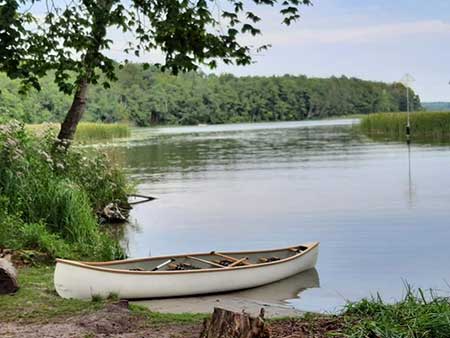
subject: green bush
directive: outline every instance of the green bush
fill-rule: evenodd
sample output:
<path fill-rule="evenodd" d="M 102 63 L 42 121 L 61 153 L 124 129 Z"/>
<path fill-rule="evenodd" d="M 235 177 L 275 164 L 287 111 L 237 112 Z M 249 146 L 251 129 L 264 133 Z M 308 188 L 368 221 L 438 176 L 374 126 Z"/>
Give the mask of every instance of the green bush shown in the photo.
<path fill-rule="evenodd" d="M 48 231 L 44 223 L 25 223 L 18 215 L 11 215 L 6 212 L 5 203 L 7 200 L 3 195 L 0 202 L 0 246 L 15 250 L 26 249 L 38 250 L 39 251 L 47 254 L 51 257 L 69 257 L 71 251 L 69 245 L 64 241 L 56 233 L 52 233 Z"/>
<path fill-rule="evenodd" d="M 101 209 L 107 204 L 113 201 L 126 203 L 128 183 L 124 174 L 112 165 L 104 155 L 99 155 L 88 150 L 72 147 L 66 150 L 63 145 L 55 146 L 54 135 L 50 132 L 41 137 L 29 135 L 21 124 L 14 122 L 0 126 L 0 211 L 3 215 L 0 225 L 0 247 L 23 248 L 38 249 L 52 256 L 98 259 L 110 259 L 123 257 L 123 252 L 117 242 L 100 230 L 95 211 Z"/>

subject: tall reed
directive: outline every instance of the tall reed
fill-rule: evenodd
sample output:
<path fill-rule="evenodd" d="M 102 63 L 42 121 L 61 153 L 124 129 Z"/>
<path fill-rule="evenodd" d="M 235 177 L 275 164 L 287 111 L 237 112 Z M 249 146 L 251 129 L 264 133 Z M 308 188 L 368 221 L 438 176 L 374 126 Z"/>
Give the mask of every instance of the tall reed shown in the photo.
<path fill-rule="evenodd" d="M 450 337 L 450 305 L 449 298 L 436 295 L 433 291 L 426 292 L 421 289 L 413 290 L 410 286 L 406 286 L 406 294 L 404 298 L 396 303 L 392 304 L 384 302 L 379 295 L 370 299 L 364 299 L 358 302 L 348 304 L 344 315 L 352 320 L 344 336 L 349 338 L 356 337 L 405 338 L 415 337 L 426 338 L 439 338 Z"/>
<path fill-rule="evenodd" d="M 428 141 L 450 141 L 450 112 L 413 112 L 410 114 L 411 136 L 414 139 Z M 362 118 L 360 125 L 361 130 L 369 136 L 380 136 L 397 140 L 403 140 L 406 136 L 407 113 L 380 113 L 368 115 Z"/>
<path fill-rule="evenodd" d="M 111 124 L 93 123 L 85 122 L 79 124 L 75 137 L 76 140 L 86 142 L 90 142 L 100 140 L 111 140 L 117 138 L 124 138 L 130 136 L 130 127 L 126 124 Z"/>
<path fill-rule="evenodd" d="M 95 141 L 112 140 L 116 138 L 124 138 L 130 136 L 131 133 L 130 128 L 127 124 L 109 124 L 99 123 L 83 122 L 78 125 L 77 130 L 75 136 L 75 140 L 81 142 L 86 142 L 90 143 Z M 59 129 L 59 125 L 55 123 L 51 123 L 49 124 L 37 124 L 27 125 L 27 129 L 31 131 L 37 135 L 42 135 L 46 133 L 49 129 L 55 131 Z"/>

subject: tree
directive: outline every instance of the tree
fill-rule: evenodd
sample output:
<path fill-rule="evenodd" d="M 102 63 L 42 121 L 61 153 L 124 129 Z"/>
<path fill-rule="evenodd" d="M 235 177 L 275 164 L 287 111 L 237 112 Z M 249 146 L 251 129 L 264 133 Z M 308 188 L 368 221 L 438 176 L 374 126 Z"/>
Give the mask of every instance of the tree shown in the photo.
<path fill-rule="evenodd" d="M 31 87 L 40 88 L 39 78 L 53 70 L 58 89 L 65 93 L 73 95 L 73 101 L 61 127 L 58 138 L 62 140 L 72 140 L 78 124 L 86 108 L 88 85 L 101 82 L 105 88 L 110 88 L 110 82 L 116 80 L 116 69 L 114 61 L 104 53 L 111 48 L 112 41 L 108 36 L 108 30 L 114 28 L 122 30 L 125 39 L 128 33 L 134 35 L 133 39 L 128 38 L 128 45 L 125 51 L 139 56 L 144 52 L 158 49 L 165 54 L 165 62 L 160 65 L 162 70 L 169 70 L 173 73 L 196 70 L 201 64 L 216 68 L 218 59 L 228 64 L 246 65 L 252 62 L 252 49 L 238 40 L 242 34 L 256 35 L 262 33 L 257 25 L 261 18 L 253 12 L 249 1 L 235 0 L 225 0 L 221 2 L 201 0 L 75 0 L 68 2 L 61 1 L 17 0 L 0 0 L 0 70 L 6 73 L 8 77 L 21 79 L 24 91 Z M 300 5 L 309 5 L 311 0 L 252 0 L 253 4 L 279 7 L 283 23 L 288 25 L 299 18 Z M 38 18 L 33 11 L 33 5 L 44 7 L 44 16 Z M 256 49 L 260 50 L 269 47 L 265 45 Z"/>

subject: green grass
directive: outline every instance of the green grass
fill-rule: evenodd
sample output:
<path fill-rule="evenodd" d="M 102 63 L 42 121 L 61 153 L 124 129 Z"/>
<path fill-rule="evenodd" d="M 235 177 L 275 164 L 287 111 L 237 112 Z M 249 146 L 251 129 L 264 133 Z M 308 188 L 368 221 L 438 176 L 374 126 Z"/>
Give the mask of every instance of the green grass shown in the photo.
<path fill-rule="evenodd" d="M 91 143 L 96 141 L 111 140 L 118 138 L 122 138 L 129 137 L 131 133 L 130 127 L 126 124 L 109 124 L 101 123 L 81 122 L 78 126 L 75 136 L 75 140 L 79 142 L 84 142 Z M 26 125 L 27 129 L 37 134 L 43 134 L 49 129 L 55 132 L 59 130 L 59 124 L 53 123 L 49 124 L 34 124 Z"/>
<path fill-rule="evenodd" d="M 77 141 L 87 142 L 91 142 L 101 140 L 111 140 L 117 138 L 122 138 L 129 137 L 131 133 L 129 125 L 124 124 L 111 124 L 93 123 L 89 123 L 85 122 L 80 124 L 77 129 L 75 137 Z"/>
<path fill-rule="evenodd" d="M 154 312 L 143 306 L 134 304 L 130 304 L 130 309 L 132 313 L 145 319 L 147 323 L 152 324 L 164 324 L 168 325 L 173 324 L 194 324 L 201 323 L 205 319 L 209 318 L 211 316 L 208 314 L 194 313 L 182 313 L 178 314 Z"/>
<path fill-rule="evenodd" d="M 314 314 L 306 314 L 301 320 L 308 323 L 311 332 L 327 331 L 326 325 L 330 323 L 339 329 L 338 337 L 355 338 L 437 338 L 450 337 L 450 305 L 449 298 L 439 297 L 431 292 L 425 293 L 422 289 L 414 290 L 407 287 L 405 296 L 399 301 L 395 303 L 385 303 L 380 296 L 364 299 L 357 302 L 349 303 L 342 314 L 333 316 Z M 25 323 L 44 323 L 80 315 L 89 314 L 104 309 L 106 305 L 117 300 L 115 294 L 105 299 L 97 297 L 91 301 L 61 299 L 57 294 L 53 285 L 53 278 L 54 268 L 47 266 L 27 267 L 19 269 L 19 282 L 21 287 L 15 295 L 0 295 L 0 323 L 11 321 Z M 209 314 L 165 314 L 151 311 L 143 306 L 131 304 L 130 309 L 132 315 L 144 320 L 144 324 L 165 326 L 200 324 L 204 319 L 209 318 Z M 299 319 L 287 317 L 269 320 L 269 324 L 285 321 L 289 322 Z"/>
<path fill-rule="evenodd" d="M 410 114 L 411 132 L 411 136 L 412 140 L 437 142 L 445 142 L 450 141 L 450 112 L 414 112 Z M 359 127 L 365 134 L 375 137 L 382 137 L 395 140 L 404 140 L 406 137 L 407 113 L 378 113 L 365 116 L 361 120 Z"/>
<path fill-rule="evenodd" d="M 60 298 L 56 293 L 53 284 L 53 267 L 44 266 L 42 267 L 29 267 L 20 269 L 19 274 L 19 283 L 21 287 L 17 293 L 13 295 L 0 295 L 0 321 L 45 322 L 57 317 L 66 317 L 79 314 L 91 313 L 103 308 L 108 301 L 91 302 L 76 300 L 68 300 Z"/>
<path fill-rule="evenodd" d="M 360 337 L 394 338 L 439 338 L 450 337 L 450 305 L 449 298 L 439 297 L 435 296 L 431 291 L 426 294 L 422 289 L 413 290 L 407 286 L 406 296 L 400 301 L 393 304 L 389 304 L 383 301 L 380 296 L 369 299 L 365 299 L 355 303 L 348 304 L 344 316 L 350 320 L 347 325 L 347 337 L 353 338 Z"/>
<path fill-rule="evenodd" d="M 5 321 L 18 321 L 26 323 L 45 322 L 51 321 L 55 319 L 92 313 L 102 309 L 109 303 L 117 301 L 117 295 L 112 295 L 106 299 L 99 297 L 93 297 L 92 301 L 65 299 L 59 297 L 56 292 L 53 285 L 53 278 L 54 268 L 49 266 L 40 266 L 36 267 L 27 267 L 19 269 L 19 283 L 21 287 L 17 293 L 13 295 L 0 295 L 0 322 Z M 210 315 L 204 314 L 164 314 L 153 312 L 142 306 L 130 304 L 130 309 L 132 314 L 144 319 L 146 323 L 151 324 L 171 325 L 172 324 L 193 324 L 200 323 Z"/>

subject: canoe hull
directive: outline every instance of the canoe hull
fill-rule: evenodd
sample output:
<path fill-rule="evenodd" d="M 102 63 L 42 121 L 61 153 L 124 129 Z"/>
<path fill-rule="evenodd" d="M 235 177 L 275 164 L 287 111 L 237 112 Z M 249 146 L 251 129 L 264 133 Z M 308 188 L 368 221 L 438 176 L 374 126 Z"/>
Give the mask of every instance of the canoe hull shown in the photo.
<path fill-rule="evenodd" d="M 57 293 L 63 298 L 90 299 L 94 296 L 108 297 L 111 293 L 125 299 L 162 298 L 216 293 L 232 291 L 256 287 L 271 283 L 291 276 L 314 267 L 318 256 L 318 244 L 311 248 L 297 257 L 278 264 L 264 264 L 247 267 L 217 269 L 204 271 L 173 273 L 124 273 L 87 268 L 58 261 L 55 270 L 54 282 Z"/>

